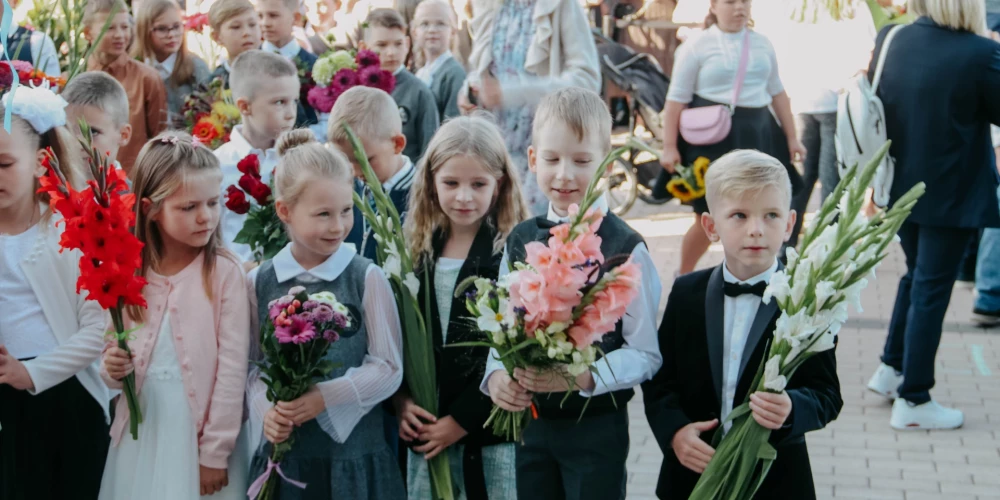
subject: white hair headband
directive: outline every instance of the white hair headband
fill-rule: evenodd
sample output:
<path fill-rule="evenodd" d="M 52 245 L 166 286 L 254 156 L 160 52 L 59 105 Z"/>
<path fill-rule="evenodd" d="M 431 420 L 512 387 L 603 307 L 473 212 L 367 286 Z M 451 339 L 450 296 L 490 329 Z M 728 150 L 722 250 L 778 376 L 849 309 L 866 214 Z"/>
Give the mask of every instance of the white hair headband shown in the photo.
<path fill-rule="evenodd" d="M 66 100 L 51 91 L 46 82 L 41 86 L 36 87 L 30 86 L 17 86 L 16 89 L 4 94 L 2 98 L 3 104 L 13 114 L 27 121 L 38 134 L 43 134 L 58 126 L 65 126 L 67 119 L 65 108 L 69 105 Z"/>

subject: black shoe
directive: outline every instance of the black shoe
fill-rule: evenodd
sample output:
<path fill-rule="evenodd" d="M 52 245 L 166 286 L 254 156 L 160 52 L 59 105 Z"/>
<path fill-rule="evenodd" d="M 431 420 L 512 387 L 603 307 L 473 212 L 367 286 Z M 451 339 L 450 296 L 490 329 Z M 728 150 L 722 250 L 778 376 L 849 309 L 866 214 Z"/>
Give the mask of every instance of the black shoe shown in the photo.
<path fill-rule="evenodd" d="M 982 327 L 991 327 L 1000 325 L 1000 311 L 988 311 L 977 308 L 974 308 L 972 318 L 971 318 L 973 322 Z"/>

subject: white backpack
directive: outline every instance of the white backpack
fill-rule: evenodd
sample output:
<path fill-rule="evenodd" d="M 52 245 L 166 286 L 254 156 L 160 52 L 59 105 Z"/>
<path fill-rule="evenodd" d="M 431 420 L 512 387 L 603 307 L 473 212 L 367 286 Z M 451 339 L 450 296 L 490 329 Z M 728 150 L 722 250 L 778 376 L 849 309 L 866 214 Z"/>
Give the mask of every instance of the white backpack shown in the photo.
<path fill-rule="evenodd" d="M 884 41 L 876 65 L 873 81 L 869 83 L 866 73 L 856 77 L 839 96 L 835 139 L 838 167 L 841 176 L 845 175 L 848 169 L 856 164 L 863 168 L 887 140 L 884 108 L 877 91 L 887 53 L 893 38 L 902 26 L 898 25 L 891 28 Z M 894 175 L 894 159 L 887 154 L 879 165 L 871 185 L 874 191 L 873 201 L 880 207 L 884 207 L 888 204 Z"/>

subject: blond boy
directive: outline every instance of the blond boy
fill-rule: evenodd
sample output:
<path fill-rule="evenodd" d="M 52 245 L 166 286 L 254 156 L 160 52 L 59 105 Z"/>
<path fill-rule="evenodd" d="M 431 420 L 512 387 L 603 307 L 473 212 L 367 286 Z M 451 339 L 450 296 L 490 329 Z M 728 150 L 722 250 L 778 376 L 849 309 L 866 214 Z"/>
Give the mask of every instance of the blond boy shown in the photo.
<path fill-rule="evenodd" d="M 294 27 L 301 23 L 302 15 L 299 9 L 299 0 L 256 0 L 255 4 L 257 12 L 260 18 L 260 24 L 264 41 L 261 46 L 261 50 L 278 54 L 292 62 L 296 68 L 300 78 L 311 72 L 317 57 L 300 46 L 294 35 Z M 318 117 L 316 111 L 307 103 L 304 95 L 300 95 L 295 125 L 300 127 L 318 124 Z"/>
<path fill-rule="evenodd" d="M 86 121 L 92 132 L 92 144 L 98 151 L 107 153 L 111 161 L 117 164 L 119 149 L 129 144 L 132 134 L 132 128 L 129 122 L 129 104 L 127 94 L 122 84 L 105 72 L 91 71 L 80 74 L 72 80 L 60 94 L 69 103 L 66 109 L 68 129 L 78 138 L 82 138 L 82 133 L 79 125 L 81 120 Z"/>
<path fill-rule="evenodd" d="M 231 63 L 243 52 L 259 48 L 261 44 L 261 31 L 259 19 L 252 3 L 248 0 L 219 0 L 212 4 L 209 13 L 209 24 L 212 32 L 211 37 L 226 50 L 227 56 L 212 73 L 212 79 L 222 78 L 225 88 L 229 88 L 229 79 L 231 71 Z"/>

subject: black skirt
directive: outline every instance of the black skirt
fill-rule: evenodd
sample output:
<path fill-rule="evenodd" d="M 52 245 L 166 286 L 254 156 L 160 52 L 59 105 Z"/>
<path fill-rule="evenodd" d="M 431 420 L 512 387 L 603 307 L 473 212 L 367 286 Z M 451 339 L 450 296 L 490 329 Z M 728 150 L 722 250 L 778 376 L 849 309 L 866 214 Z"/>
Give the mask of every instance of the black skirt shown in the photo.
<path fill-rule="evenodd" d="M 704 157 L 713 162 L 725 154 L 738 149 L 751 149 L 760 151 L 776 158 L 786 167 L 791 181 L 793 194 L 798 192 L 802 186 L 801 176 L 791 162 L 788 144 L 783 131 L 768 107 L 753 108 L 737 107 L 732 117 L 732 125 L 729 135 L 720 143 L 709 145 L 695 145 L 687 144 L 680 135 L 678 139 L 678 147 L 683 165 L 692 165 L 697 158 Z M 721 104 L 696 96 L 688 108 L 705 107 Z M 704 198 L 700 198 L 690 203 L 696 213 L 700 214 L 709 211 Z"/>
<path fill-rule="evenodd" d="M 104 411 L 76 378 L 73 377 L 35 396 L 0 384 L 0 497 L 4 500 L 64 499 L 97 500 L 110 441 L 109 430 Z"/>

